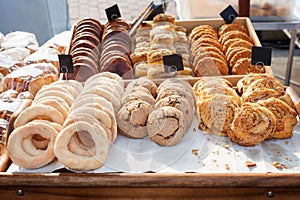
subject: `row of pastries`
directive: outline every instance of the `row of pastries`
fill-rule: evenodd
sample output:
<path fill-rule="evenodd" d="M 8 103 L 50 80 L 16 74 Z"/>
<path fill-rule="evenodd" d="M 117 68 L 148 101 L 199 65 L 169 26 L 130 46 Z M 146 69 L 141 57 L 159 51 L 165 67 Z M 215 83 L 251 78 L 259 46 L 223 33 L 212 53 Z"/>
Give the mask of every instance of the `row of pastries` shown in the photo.
<path fill-rule="evenodd" d="M 229 64 L 224 50 L 240 48 L 249 50 L 252 44 L 246 33 L 242 35 L 243 26 L 239 24 L 225 26 L 217 32 L 213 27 L 203 26 L 195 28 L 189 37 L 186 28 L 173 25 L 175 18 L 169 15 L 158 15 L 152 23 L 141 25 L 132 41 L 129 35 L 130 25 L 122 19 L 102 25 L 93 19 L 84 19 L 79 22 L 74 30 L 69 51 L 73 55 L 75 73 L 66 76 L 64 81 L 58 79 L 59 73 L 57 60 L 51 59 L 66 50 L 66 46 L 48 42 L 39 52 L 39 48 L 28 56 L 37 53 L 41 55 L 53 47 L 58 52 L 48 59 L 37 56 L 31 56 L 30 64 L 18 68 L 5 76 L 2 81 L 2 92 L 12 89 L 18 93 L 12 93 L 16 99 L 23 92 L 28 92 L 32 103 L 28 108 L 24 109 L 14 123 L 15 128 L 8 140 L 8 152 L 13 162 L 22 167 L 29 168 L 43 167 L 56 158 L 68 168 L 78 170 L 90 170 L 99 168 L 104 164 L 109 149 L 119 133 L 126 137 L 139 139 L 148 137 L 154 142 L 162 146 L 173 146 L 179 143 L 189 129 L 196 113 L 199 124 L 198 128 L 205 132 L 229 137 L 231 141 L 244 146 L 252 146 L 270 138 L 290 138 L 297 121 L 295 109 L 284 87 L 272 75 L 249 75 L 239 81 L 237 89 L 226 79 L 202 78 L 193 85 L 179 79 L 169 79 L 170 75 L 164 73 L 162 56 L 177 53 L 183 57 L 184 70 L 175 72 L 175 77 L 190 77 L 196 71 L 193 67 L 193 62 L 199 64 L 199 69 L 204 66 L 201 63 L 208 59 L 214 65 L 215 60 L 221 60 L 228 72 L 233 71 L 235 64 Z M 252 109 L 254 119 L 270 119 L 263 123 L 263 127 L 250 125 L 244 113 Z M 128 85 L 124 85 L 124 78 L 132 78 L 132 75 L 140 79 L 133 79 Z M 167 78 L 164 82 L 157 84 L 150 78 Z M 239 35 L 240 39 L 226 43 L 227 39 L 231 41 L 234 34 Z M 37 131 L 29 133 L 27 138 L 21 133 L 32 129 Z M 278 105 L 276 112 L 269 108 L 271 104 Z M 246 73 L 251 73 L 251 67 L 247 65 Z M 245 59 L 240 54 L 235 60 Z M 253 126 L 253 132 L 249 130 L 248 126 Z M 250 47 L 244 47 L 249 41 Z M 40 133 L 44 129 L 48 134 Z M 213 40 L 209 35 L 214 34 Z M 135 48 L 131 50 L 133 42 Z M 84 73 L 88 69 L 90 74 Z M 24 78 L 19 77 L 24 73 Z M 257 107 L 259 111 L 256 115 Z"/>

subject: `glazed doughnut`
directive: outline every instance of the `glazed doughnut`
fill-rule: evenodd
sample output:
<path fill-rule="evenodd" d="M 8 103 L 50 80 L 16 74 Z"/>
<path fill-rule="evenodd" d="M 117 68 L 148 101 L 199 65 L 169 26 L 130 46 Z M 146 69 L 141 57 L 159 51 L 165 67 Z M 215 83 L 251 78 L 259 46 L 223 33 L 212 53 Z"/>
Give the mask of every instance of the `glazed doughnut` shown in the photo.
<path fill-rule="evenodd" d="M 63 116 L 59 111 L 52 107 L 47 105 L 43 105 L 35 104 L 33 105 L 28 107 L 22 112 L 19 115 L 16 119 L 14 123 L 14 127 L 17 128 L 26 124 L 31 121 L 35 120 L 36 119 L 42 119 L 57 123 L 62 125 L 64 121 L 64 117 Z"/>
<path fill-rule="evenodd" d="M 33 124 L 28 124 L 21 127 L 16 128 L 10 135 L 8 142 L 7 150 L 10 158 L 15 164 L 25 168 L 31 169 L 36 168 L 42 167 L 46 165 L 52 161 L 55 157 L 54 152 L 54 147 L 55 139 L 58 133 L 53 127 L 44 123 L 34 122 L 39 124 L 37 126 Z M 34 135 L 39 135 L 44 138 L 48 141 L 47 148 L 43 150 L 36 148 L 33 143 L 32 139 Z"/>
<path fill-rule="evenodd" d="M 100 167 L 104 164 L 110 144 L 104 129 L 100 125 L 94 124 L 92 125 L 87 122 L 80 121 L 72 124 L 63 129 L 56 139 L 54 149 L 55 156 L 68 168 L 78 170 L 89 170 L 96 169 Z M 72 137 L 76 133 L 80 134 L 81 133 L 89 134 L 95 145 L 93 146 L 95 150 L 94 154 L 89 154 L 89 156 L 85 156 L 79 155 L 71 151 L 68 146 Z"/>
<path fill-rule="evenodd" d="M 113 91 L 114 94 L 119 97 L 123 95 L 124 93 L 124 89 L 117 81 L 104 77 L 101 78 L 101 79 L 88 84 L 85 84 L 85 88 L 96 87 L 102 86 L 102 85 L 106 87 L 111 87 L 108 89 L 111 93 Z"/>
<path fill-rule="evenodd" d="M 243 146 L 252 146 L 256 145 L 261 142 L 270 137 L 276 126 L 276 119 L 273 113 L 268 109 L 256 103 L 244 103 L 241 107 L 237 109 L 234 119 L 232 123 L 232 131 L 228 132 L 228 135 L 231 141 Z"/>
<path fill-rule="evenodd" d="M 37 149 L 44 150 L 47 148 L 49 142 L 50 141 L 46 139 L 39 135 L 35 134 L 32 138 L 32 142 L 33 144 Z M 33 124 L 31 125 L 37 126 L 41 123 L 44 123 L 51 126 L 52 127 L 59 133 L 61 131 L 62 127 L 61 125 L 54 122 L 50 122 L 46 120 L 34 120 L 28 123 L 29 124 Z"/>
<path fill-rule="evenodd" d="M 67 85 L 72 87 L 77 91 L 81 91 L 83 89 L 83 85 L 79 82 L 75 80 L 59 80 L 50 84 L 53 85 Z"/>

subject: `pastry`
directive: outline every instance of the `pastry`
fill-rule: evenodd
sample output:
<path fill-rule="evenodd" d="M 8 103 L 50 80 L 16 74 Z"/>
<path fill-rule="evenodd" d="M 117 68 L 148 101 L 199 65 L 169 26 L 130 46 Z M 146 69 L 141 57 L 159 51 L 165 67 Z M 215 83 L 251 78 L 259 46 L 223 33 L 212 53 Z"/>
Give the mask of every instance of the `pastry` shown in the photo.
<path fill-rule="evenodd" d="M 117 120 L 118 126 L 120 133 L 127 136 L 127 137 L 134 138 L 143 138 L 147 136 L 148 135 L 147 130 L 147 121 L 149 114 L 152 110 L 152 106 L 146 102 L 141 100 L 134 100 L 128 102 L 122 106 L 117 115 Z"/>
<path fill-rule="evenodd" d="M 165 106 L 169 106 L 174 107 L 181 111 L 183 115 L 185 120 L 186 120 L 186 124 L 185 131 L 187 131 L 190 127 L 192 123 L 194 115 L 193 107 L 189 103 L 186 99 L 178 95 L 172 95 L 165 97 L 158 100 L 155 105 L 154 108 L 155 110 L 161 107 Z"/>
<path fill-rule="evenodd" d="M 143 77 L 144 78 L 139 78 L 132 81 L 127 85 L 126 90 L 130 90 L 135 87 L 143 87 L 149 90 L 152 96 L 155 97 L 156 97 L 157 86 L 156 85 L 152 80 L 148 79 Z"/>
<path fill-rule="evenodd" d="M 265 68 L 263 66 L 259 65 L 252 65 L 251 63 L 251 59 L 249 58 L 242 58 L 238 60 L 232 68 L 231 72 L 232 72 L 233 75 L 245 75 L 251 73 L 265 73 Z"/>
<path fill-rule="evenodd" d="M 56 139 L 54 148 L 54 152 L 59 161 L 63 163 L 67 167 L 72 169 L 83 170 L 87 170 L 96 169 L 100 167 L 104 164 L 110 144 L 104 129 L 100 125 L 96 124 L 91 124 L 87 122 L 83 121 L 78 121 L 64 128 L 60 133 Z M 82 148 L 89 156 L 84 156 L 73 152 L 69 150 L 68 146 L 75 133 L 81 134 L 85 134 L 89 136 L 81 136 L 84 137 L 89 137 L 94 142 L 88 145 L 84 145 Z"/>
<path fill-rule="evenodd" d="M 241 108 L 236 110 L 236 113 L 232 123 L 231 132 L 228 132 L 228 135 L 231 141 L 243 146 L 252 146 L 256 145 L 261 142 L 270 137 L 276 126 L 276 119 L 273 113 L 268 109 L 256 103 L 244 103 Z"/>
<path fill-rule="evenodd" d="M 60 124 L 63 124 L 64 120 L 64 118 L 62 114 L 56 109 L 50 106 L 46 105 L 35 104 L 35 105 L 30 106 L 28 107 L 22 112 L 20 114 L 16 119 L 14 123 L 14 127 L 17 128 L 22 126 L 29 122 L 34 120 L 35 119 L 43 119 Z"/>
<path fill-rule="evenodd" d="M 181 140 L 185 133 L 186 127 L 185 129 L 186 124 L 185 120 L 181 111 L 176 108 L 168 106 L 164 106 L 157 109 L 150 113 L 147 123 L 147 128 L 148 134 L 151 140 L 163 146 L 172 146 L 178 144 Z"/>
<path fill-rule="evenodd" d="M 228 75 L 228 72 L 229 70 L 226 63 L 224 61 L 214 57 L 208 58 L 210 57 L 206 57 L 202 59 L 201 59 L 196 63 L 194 65 L 194 72 L 196 76 L 213 76 Z"/>
<path fill-rule="evenodd" d="M 261 74 L 251 73 L 247 75 L 241 79 L 237 82 L 237 88 L 240 94 L 241 94 L 246 91 L 250 84 L 256 80 L 267 77 L 271 77 L 271 75 L 269 74 Z"/>
<path fill-rule="evenodd" d="M 218 33 L 219 36 L 221 36 L 227 32 L 235 30 L 237 30 L 245 33 L 248 34 L 248 30 L 242 25 L 238 23 L 233 23 L 229 24 L 225 24 L 220 27 Z"/>
<path fill-rule="evenodd" d="M 294 127 L 297 123 L 297 114 L 294 109 L 293 109 L 287 104 L 283 101 L 279 99 L 272 97 L 266 100 L 258 101 L 258 105 L 259 104 L 269 109 L 274 115 L 277 121 L 276 126 L 274 130 L 269 137 L 270 138 L 279 138 L 283 139 L 284 138 L 288 138 L 292 136 L 293 129 Z"/>
<path fill-rule="evenodd" d="M 19 68 L 6 76 L 3 78 L 1 86 L 1 90 L 4 91 L 11 89 L 13 89 L 17 91 L 18 92 L 28 91 L 35 95 L 40 88 L 44 85 L 50 84 L 58 79 L 58 71 L 56 67 L 52 64 L 50 63 L 41 63 L 37 64 L 32 64 Z"/>
<path fill-rule="evenodd" d="M 53 127 L 45 123 L 35 122 L 17 128 L 11 133 L 8 140 L 8 144 L 7 148 L 8 154 L 11 159 L 15 164 L 25 168 L 31 169 L 43 167 L 52 161 L 55 157 L 53 149 L 54 149 L 54 145 L 56 137 L 58 133 Z M 47 149 L 39 149 L 34 146 L 33 139 L 34 135 L 38 135 L 47 140 Z"/>
<path fill-rule="evenodd" d="M 232 68 L 239 59 L 244 58 L 251 58 L 252 53 L 251 50 L 247 49 L 242 49 L 244 50 L 241 50 L 236 53 L 230 58 L 229 62 L 229 66 Z"/>

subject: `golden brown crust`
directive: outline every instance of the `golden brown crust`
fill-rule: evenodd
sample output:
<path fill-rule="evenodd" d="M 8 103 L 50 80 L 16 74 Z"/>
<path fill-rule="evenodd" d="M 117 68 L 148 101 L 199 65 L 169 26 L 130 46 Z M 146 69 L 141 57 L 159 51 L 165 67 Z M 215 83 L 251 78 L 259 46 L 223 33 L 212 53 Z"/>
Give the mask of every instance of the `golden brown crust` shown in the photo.
<path fill-rule="evenodd" d="M 228 75 L 228 68 L 227 63 L 224 62 L 224 61 L 214 57 L 209 58 L 207 57 L 204 58 L 200 60 L 193 66 L 194 68 L 194 72 L 196 76 L 213 76 Z"/>
<path fill-rule="evenodd" d="M 219 39 L 220 43 L 223 44 L 229 40 L 231 39 L 235 39 L 239 38 L 247 41 L 251 43 L 253 43 L 251 38 L 250 37 L 250 36 L 245 33 L 241 31 L 235 30 L 227 32 L 226 33 L 222 35 Z"/>
<path fill-rule="evenodd" d="M 252 53 L 251 50 L 247 49 L 242 49 L 244 50 L 241 50 L 234 54 L 235 55 L 231 58 L 230 58 L 229 62 L 229 66 L 232 68 L 237 61 L 242 58 L 251 58 Z"/>
<path fill-rule="evenodd" d="M 268 109 L 256 103 L 246 103 L 241 106 L 241 108 L 236 110 L 236 113 L 232 123 L 232 131 L 228 133 L 230 140 L 240 145 L 245 146 L 254 146 L 268 138 L 274 130 L 276 126 L 276 119 L 273 113 Z"/>
<path fill-rule="evenodd" d="M 225 24 L 220 27 L 218 33 L 219 36 L 221 36 L 227 32 L 235 30 L 237 30 L 245 33 L 248 34 L 248 30 L 242 25 L 238 23 L 234 23 L 230 24 Z"/>
<path fill-rule="evenodd" d="M 251 63 L 251 59 L 249 58 L 242 58 L 238 60 L 233 67 L 231 73 L 232 71 L 232 75 L 246 75 L 250 73 L 265 73 L 265 68 L 259 65 L 252 65 Z"/>
<path fill-rule="evenodd" d="M 270 136 L 269 138 L 280 138 L 282 139 L 291 137 L 293 133 L 292 132 L 294 127 L 297 123 L 297 114 L 294 109 L 293 109 L 287 104 L 283 101 L 279 99 L 273 97 L 266 100 L 259 101 L 258 103 L 263 106 L 269 109 L 275 116 L 277 121 L 276 126 L 274 131 Z"/>

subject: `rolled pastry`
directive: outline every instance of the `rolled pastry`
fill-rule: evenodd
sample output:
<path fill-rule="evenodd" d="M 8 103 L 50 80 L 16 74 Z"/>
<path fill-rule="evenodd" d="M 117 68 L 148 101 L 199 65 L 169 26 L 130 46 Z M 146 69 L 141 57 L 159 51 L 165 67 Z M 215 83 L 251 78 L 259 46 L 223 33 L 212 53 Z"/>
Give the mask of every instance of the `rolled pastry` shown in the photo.
<path fill-rule="evenodd" d="M 276 127 L 276 119 L 273 113 L 268 109 L 256 103 L 244 103 L 240 108 L 236 110 L 236 113 L 232 123 L 231 132 L 228 132 L 228 135 L 231 140 L 236 143 L 243 146 L 252 146 L 256 145 L 261 142 L 270 137 L 270 136 Z"/>

